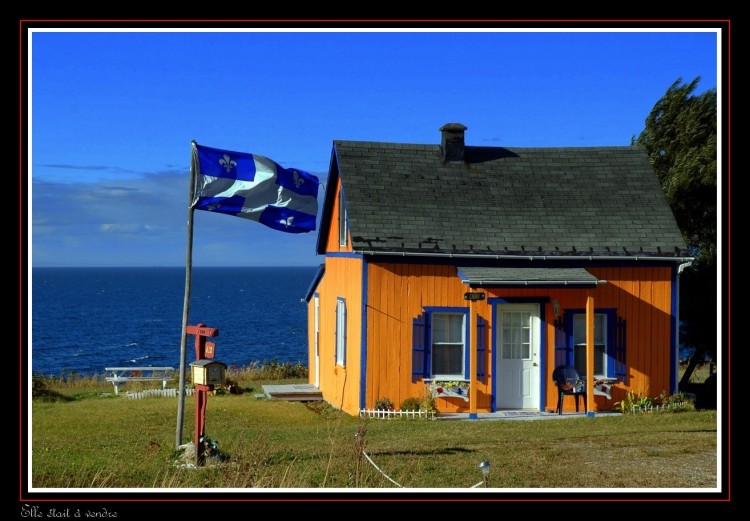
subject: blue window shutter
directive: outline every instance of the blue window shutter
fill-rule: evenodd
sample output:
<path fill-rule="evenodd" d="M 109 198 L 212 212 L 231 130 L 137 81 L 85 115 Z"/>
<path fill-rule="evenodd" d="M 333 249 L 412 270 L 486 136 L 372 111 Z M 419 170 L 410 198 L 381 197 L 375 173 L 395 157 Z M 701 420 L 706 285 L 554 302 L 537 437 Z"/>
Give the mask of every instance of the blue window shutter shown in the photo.
<path fill-rule="evenodd" d="M 555 327 L 554 338 L 555 360 L 554 367 L 558 367 L 562 365 L 566 365 L 568 362 L 567 354 L 568 350 L 565 340 L 565 331 L 563 318 L 559 317 L 554 320 L 554 329 Z"/>
<path fill-rule="evenodd" d="M 615 363 L 615 377 L 627 385 L 626 342 L 626 322 L 623 318 L 618 316 L 615 327 L 615 349 L 614 353 Z"/>
<path fill-rule="evenodd" d="M 485 382 L 486 372 L 486 322 L 482 317 L 478 316 L 477 319 L 477 372 L 476 377 L 478 381 Z"/>
<path fill-rule="evenodd" d="M 412 344 L 412 381 L 416 382 L 427 375 L 428 361 L 426 339 L 427 323 L 426 314 L 424 313 L 413 319 Z"/>

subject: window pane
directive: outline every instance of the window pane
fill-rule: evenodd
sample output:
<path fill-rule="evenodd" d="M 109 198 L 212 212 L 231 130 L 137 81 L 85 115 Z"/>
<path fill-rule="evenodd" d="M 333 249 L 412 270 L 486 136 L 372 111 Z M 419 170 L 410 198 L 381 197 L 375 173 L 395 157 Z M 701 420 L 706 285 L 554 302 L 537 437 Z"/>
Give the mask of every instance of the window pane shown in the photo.
<path fill-rule="evenodd" d="M 453 314 L 451 315 L 447 315 L 449 323 L 449 335 L 448 342 L 457 343 L 462 342 L 463 338 L 463 328 L 464 314 Z"/>
<path fill-rule="evenodd" d="M 463 376 L 463 344 L 438 344 L 433 346 L 432 361 L 432 371 L 433 375 L 455 375 L 461 377 Z"/>
<path fill-rule="evenodd" d="M 339 244 L 343 246 L 347 246 L 348 237 L 347 214 L 345 204 L 344 194 L 343 190 L 340 190 L 339 195 L 339 237 L 340 241 Z"/>
<path fill-rule="evenodd" d="M 573 328 L 574 344 L 586 343 L 586 322 L 584 314 L 576 314 L 573 318 Z"/>
<path fill-rule="evenodd" d="M 607 314 L 594 314 L 594 374 L 601 375 L 606 375 L 607 367 Z M 585 375 L 586 371 L 586 333 L 585 329 L 586 323 L 585 314 L 577 314 L 573 316 L 574 352 L 574 366 L 580 374 Z"/>
<path fill-rule="evenodd" d="M 605 361 L 606 359 L 606 350 L 604 345 L 599 344 L 595 344 L 594 349 L 594 374 L 599 375 L 606 375 Z M 575 356 L 575 362 L 574 366 L 581 375 L 586 375 L 586 348 L 585 343 L 581 345 L 576 345 L 574 350 Z"/>
<path fill-rule="evenodd" d="M 432 341 L 438 343 L 463 343 L 463 338 L 464 314 L 432 313 L 432 320 L 433 324 L 432 329 Z"/>
<path fill-rule="evenodd" d="M 594 343 L 605 344 L 606 334 L 606 315 L 602 314 L 594 314 Z M 585 314 L 576 314 L 574 317 L 574 343 L 578 344 L 586 342 L 586 323 Z"/>
<path fill-rule="evenodd" d="M 594 322 L 594 342 L 597 344 L 604 344 L 606 336 L 606 324 L 605 315 L 601 314 L 596 314 Z"/>
<path fill-rule="evenodd" d="M 510 325 L 515 328 L 517 328 L 523 325 L 522 317 L 521 313 L 515 312 L 511 312 L 510 315 Z"/>
<path fill-rule="evenodd" d="M 346 334 L 345 330 L 346 326 L 346 312 L 345 303 L 342 301 L 337 301 L 337 316 L 336 339 L 336 343 L 335 347 L 336 351 L 336 363 L 339 365 L 344 365 L 345 361 L 345 344 Z"/>
<path fill-rule="evenodd" d="M 511 344 L 507 343 L 504 343 L 502 347 L 502 357 L 506 359 L 511 359 L 512 357 L 512 353 L 511 348 L 512 348 Z"/>
<path fill-rule="evenodd" d="M 574 366 L 577 371 L 580 375 L 586 375 L 586 350 L 585 345 L 576 345 L 574 349 Z"/>
<path fill-rule="evenodd" d="M 447 326 L 447 319 L 445 314 L 433 313 L 432 318 L 432 339 L 434 343 L 444 343 L 448 341 Z"/>

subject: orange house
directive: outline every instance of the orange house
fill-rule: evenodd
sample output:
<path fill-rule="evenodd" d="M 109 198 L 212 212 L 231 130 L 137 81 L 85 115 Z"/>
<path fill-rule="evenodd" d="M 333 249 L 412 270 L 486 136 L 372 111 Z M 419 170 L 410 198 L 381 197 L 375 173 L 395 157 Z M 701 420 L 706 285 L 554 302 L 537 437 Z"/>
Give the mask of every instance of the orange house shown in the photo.
<path fill-rule="evenodd" d="M 386 397 L 398 406 L 407 398 L 435 392 L 438 411 L 477 413 L 508 409 L 555 410 L 558 397 L 551 373 L 558 365 L 573 365 L 586 382 L 609 382 L 612 391 L 599 393 L 594 384 L 585 386 L 589 413 L 610 408 L 630 390 L 651 396 L 676 390 L 679 273 L 692 261 L 644 150 L 634 147 L 538 148 L 473 147 L 465 145 L 465 126 L 454 122 L 441 127 L 441 143 L 432 145 L 342 141 L 334 141 L 316 252 L 325 257 L 308 291 L 310 380 L 328 402 L 354 416 Z M 574 399 L 563 400 L 565 409 L 573 409 Z"/>

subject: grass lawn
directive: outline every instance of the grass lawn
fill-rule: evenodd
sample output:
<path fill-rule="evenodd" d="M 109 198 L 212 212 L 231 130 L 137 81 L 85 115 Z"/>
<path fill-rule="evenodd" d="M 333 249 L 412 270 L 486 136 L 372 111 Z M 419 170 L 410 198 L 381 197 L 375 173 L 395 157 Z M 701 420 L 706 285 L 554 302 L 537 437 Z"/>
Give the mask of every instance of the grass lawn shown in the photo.
<path fill-rule="evenodd" d="M 580 417 L 562 420 L 490 421 L 366 420 L 350 417 L 319 401 L 315 405 L 255 398 L 263 382 L 252 381 L 244 394 L 208 396 L 206 432 L 228 459 L 196 469 L 180 466 L 175 445 L 177 398 L 156 397 L 131 401 L 123 393 L 114 397 L 111 385 L 94 382 L 51 389 L 48 398 L 31 400 L 31 479 L 33 488 L 222 488 L 310 488 L 314 489 L 389 488 L 403 487 L 417 489 L 447 488 L 466 489 L 482 480 L 476 464 L 491 461 L 489 487 L 507 489 L 604 489 L 717 488 L 717 411 L 657 412 L 618 416 Z M 194 429 L 194 398 L 186 397 L 184 442 L 192 441 Z M 365 459 L 362 448 L 383 473 Z"/>

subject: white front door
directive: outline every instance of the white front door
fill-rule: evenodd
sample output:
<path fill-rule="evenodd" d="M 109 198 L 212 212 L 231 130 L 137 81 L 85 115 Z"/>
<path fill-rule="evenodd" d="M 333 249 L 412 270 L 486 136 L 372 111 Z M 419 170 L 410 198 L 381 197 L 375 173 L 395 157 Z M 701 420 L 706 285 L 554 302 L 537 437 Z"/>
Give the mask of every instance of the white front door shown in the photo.
<path fill-rule="evenodd" d="M 319 388 L 320 367 L 319 350 L 319 296 L 314 296 L 314 330 L 313 334 L 314 338 L 314 374 L 315 376 L 314 385 Z"/>
<path fill-rule="evenodd" d="M 540 409 L 540 369 L 539 365 L 540 335 L 539 304 L 497 304 L 496 344 L 497 349 L 495 374 L 497 375 L 496 390 L 496 409 Z"/>

